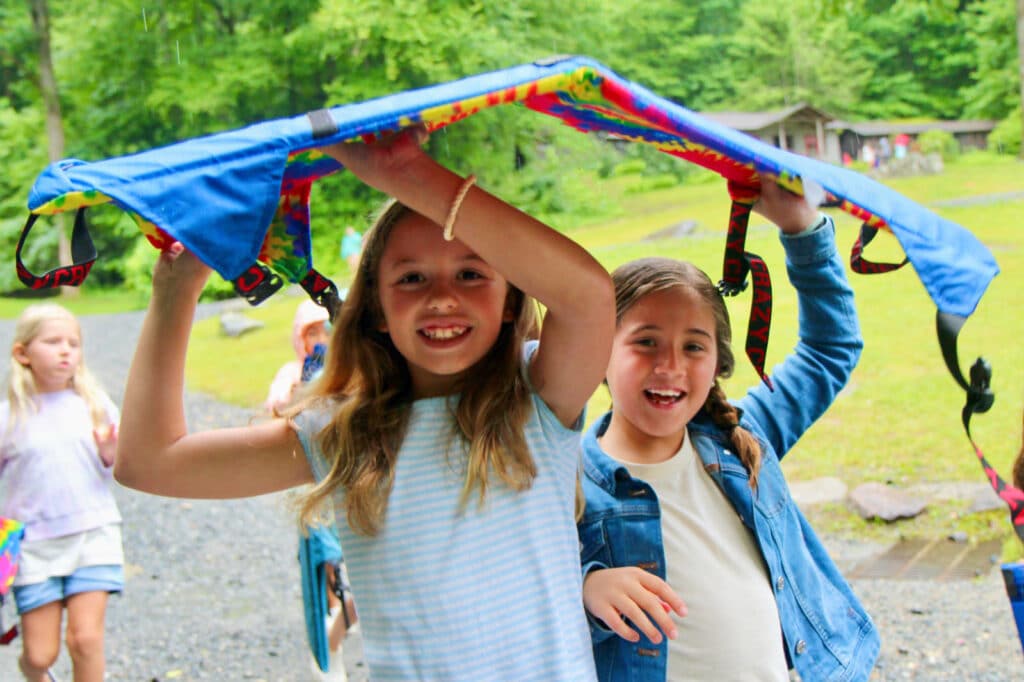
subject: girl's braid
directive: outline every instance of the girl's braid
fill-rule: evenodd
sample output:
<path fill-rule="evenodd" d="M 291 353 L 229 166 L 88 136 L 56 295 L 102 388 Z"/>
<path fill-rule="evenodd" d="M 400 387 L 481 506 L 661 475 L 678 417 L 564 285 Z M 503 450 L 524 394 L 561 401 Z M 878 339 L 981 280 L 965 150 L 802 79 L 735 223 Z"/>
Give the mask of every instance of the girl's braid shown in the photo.
<path fill-rule="evenodd" d="M 739 414 L 735 407 L 727 400 L 724 392 L 716 380 L 705 403 L 704 407 L 715 425 L 725 430 L 728 434 L 733 448 L 748 471 L 751 490 L 756 488 L 761 461 L 761 451 L 759 443 L 753 435 L 739 424 Z"/>

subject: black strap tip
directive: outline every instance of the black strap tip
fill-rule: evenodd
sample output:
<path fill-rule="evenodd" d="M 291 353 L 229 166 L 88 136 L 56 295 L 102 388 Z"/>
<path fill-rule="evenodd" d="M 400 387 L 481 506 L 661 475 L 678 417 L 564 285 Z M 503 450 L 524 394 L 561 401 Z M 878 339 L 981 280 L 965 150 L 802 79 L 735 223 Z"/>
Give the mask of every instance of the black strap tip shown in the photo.
<path fill-rule="evenodd" d="M 729 282 L 723 279 L 719 281 L 718 286 L 719 293 L 723 296 L 728 297 L 735 296 L 745 291 L 748 286 L 748 280 L 745 279 L 739 283 Z"/>

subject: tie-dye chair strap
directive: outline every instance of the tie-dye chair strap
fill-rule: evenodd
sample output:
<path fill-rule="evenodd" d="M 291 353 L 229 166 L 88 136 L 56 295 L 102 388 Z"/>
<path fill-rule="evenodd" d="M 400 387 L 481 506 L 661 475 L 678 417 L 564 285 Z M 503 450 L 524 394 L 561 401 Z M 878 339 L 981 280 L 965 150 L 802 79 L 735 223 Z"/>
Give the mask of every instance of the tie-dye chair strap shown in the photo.
<path fill-rule="evenodd" d="M 85 207 L 76 210 L 71 242 L 72 264 L 55 268 L 41 275 L 33 274 L 23 262 L 22 252 L 29 233 L 40 215 L 34 213 L 30 214 L 20 236 L 16 250 L 16 266 L 18 278 L 31 289 L 53 288 L 63 286 L 79 286 L 84 281 L 97 257 L 97 252 L 85 221 Z"/>

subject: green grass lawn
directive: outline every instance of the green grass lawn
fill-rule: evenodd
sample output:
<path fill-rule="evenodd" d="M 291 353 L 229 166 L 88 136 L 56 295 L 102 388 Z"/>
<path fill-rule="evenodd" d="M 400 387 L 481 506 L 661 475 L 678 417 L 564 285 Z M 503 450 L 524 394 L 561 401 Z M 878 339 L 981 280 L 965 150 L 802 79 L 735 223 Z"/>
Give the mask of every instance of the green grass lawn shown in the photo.
<path fill-rule="evenodd" d="M 261 406 L 276 371 L 285 363 L 296 359 L 291 344 L 292 320 L 298 303 L 307 295 L 299 289 L 301 296 L 279 293 L 258 307 L 245 309 L 244 314 L 265 324 L 264 328 L 232 339 L 221 334 L 218 318 L 210 318 L 196 324 L 191 337 L 187 361 L 187 385 L 189 389 L 207 393 L 232 404 L 255 408 Z"/>
<path fill-rule="evenodd" d="M 848 387 L 821 420 L 801 440 L 783 461 L 791 481 L 835 475 L 852 487 L 867 481 L 890 481 L 903 487 L 916 482 L 985 480 L 959 422 L 964 395 L 945 369 L 934 331 L 935 308 L 912 268 L 875 276 L 852 275 L 866 346 Z M 967 207 L 935 207 L 936 212 L 967 227 L 994 252 L 1002 270 L 960 335 L 959 352 L 963 371 L 980 354 L 993 364 L 994 409 L 973 419 L 972 432 L 993 465 L 1006 477 L 1021 443 L 1021 416 L 1024 409 L 1024 294 L 1024 241 L 1018 225 L 1024 213 L 1024 200 L 1006 200 Z M 593 183 L 604 201 L 622 206 L 620 218 L 565 230 L 610 269 L 630 259 L 655 254 L 692 260 L 719 279 L 729 205 L 724 185 L 718 179 L 640 194 L 633 191 L 636 176 Z M 216 318 L 199 322 L 194 330 L 188 358 L 187 385 L 237 405 L 258 407 L 278 366 L 291 359 L 290 321 L 300 298 L 280 294 L 247 314 L 266 323 L 266 328 L 239 338 L 221 337 Z M 1004 510 L 967 516 L 964 502 L 936 505 L 916 519 L 888 525 L 864 523 L 841 504 L 814 511 L 814 521 L 819 529 L 884 539 L 964 530 L 974 539 L 1005 538 L 1010 556 L 1020 555 Z M 1010 158 L 973 154 L 948 165 L 942 175 L 892 180 L 890 186 L 925 205 L 947 199 L 1024 191 L 1024 164 Z M 764 256 L 774 277 L 775 303 L 768 367 L 782 360 L 795 343 L 795 297 L 787 285 L 778 238 L 762 219 L 754 215 L 747 249 Z M 736 398 L 757 379 L 741 351 L 750 301 L 749 292 L 729 300 L 739 369 L 726 388 Z M 140 301 L 87 294 L 67 305 L 80 314 L 139 307 Z M 899 260 L 903 253 L 892 237 L 883 233 L 867 248 L 872 260 Z M 836 211 L 839 247 L 845 255 L 858 235 L 859 222 Z M 688 237 L 654 241 L 646 238 L 653 232 L 688 219 L 698 223 Z M 608 394 L 602 387 L 590 401 L 591 419 L 608 408 Z M 1 301 L 0 316 L 13 317 L 25 302 Z"/>

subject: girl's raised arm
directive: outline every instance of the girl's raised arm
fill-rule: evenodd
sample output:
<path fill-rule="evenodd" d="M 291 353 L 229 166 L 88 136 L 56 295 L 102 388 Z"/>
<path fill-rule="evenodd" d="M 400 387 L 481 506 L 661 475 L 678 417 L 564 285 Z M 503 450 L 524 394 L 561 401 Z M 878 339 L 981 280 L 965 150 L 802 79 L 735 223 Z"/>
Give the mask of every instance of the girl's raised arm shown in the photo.
<path fill-rule="evenodd" d="M 153 291 L 126 384 L 114 474 L 119 483 L 150 493 L 178 497 L 209 498 L 245 497 L 279 490 L 314 481 L 298 438 L 284 418 L 250 426 L 188 434 L 183 405 L 185 359 L 188 339 L 199 295 L 211 271 L 178 243 L 160 255 L 154 270 Z"/>
<path fill-rule="evenodd" d="M 586 250 L 547 226 L 474 185 L 465 195 L 452 222 L 454 235 L 517 287 L 543 304 L 546 309 L 540 344 L 530 369 L 533 386 L 564 425 L 573 424 L 604 375 L 614 333 L 614 291 L 608 273 Z M 409 208 L 440 225 L 444 225 L 465 180 L 432 160 L 419 146 L 426 138 L 425 128 L 418 126 L 375 144 L 334 144 L 323 149 L 366 183 L 398 199 Z"/>

